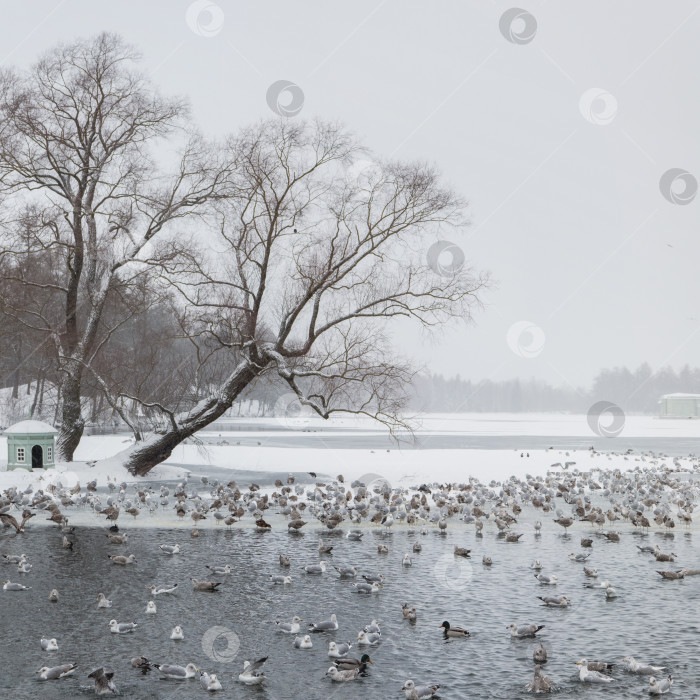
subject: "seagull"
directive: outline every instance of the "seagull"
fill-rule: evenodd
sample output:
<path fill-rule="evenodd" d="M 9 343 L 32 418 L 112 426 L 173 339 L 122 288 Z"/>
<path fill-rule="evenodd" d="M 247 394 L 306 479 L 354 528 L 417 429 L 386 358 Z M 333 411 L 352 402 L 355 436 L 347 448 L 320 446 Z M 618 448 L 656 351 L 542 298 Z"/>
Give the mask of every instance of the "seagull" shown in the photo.
<path fill-rule="evenodd" d="M 184 634 L 180 625 L 176 625 L 173 629 L 170 635 L 170 640 L 184 640 Z"/>
<path fill-rule="evenodd" d="M 628 671 L 635 674 L 644 675 L 653 675 L 665 669 L 665 667 L 655 666 L 638 662 L 635 658 L 630 656 L 622 659 L 623 663 L 626 663 Z"/>
<path fill-rule="evenodd" d="M 568 555 L 570 560 L 580 563 L 585 562 L 591 555 L 591 553 L 584 554 L 582 553 L 574 554 L 576 553 L 572 553 Z"/>
<path fill-rule="evenodd" d="M 159 586 L 151 585 L 146 588 L 154 595 L 154 596 L 164 594 L 174 593 L 179 585 L 177 583 L 172 585 L 167 585 Z"/>
<path fill-rule="evenodd" d="M 609 683 L 615 680 L 611 677 L 596 671 L 590 671 L 587 666 L 587 659 L 583 659 L 575 664 L 579 667 L 579 679 L 581 682 L 598 683 Z"/>
<path fill-rule="evenodd" d="M 54 680 L 66 677 L 74 673 L 75 669 L 77 668 L 77 664 L 73 664 L 71 663 L 49 668 L 50 667 L 43 667 L 35 672 L 40 675 L 40 680 Z"/>
<path fill-rule="evenodd" d="M 219 575 L 227 575 L 232 573 L 232 568 L 229 564 L 221 566 L 212 566 L 206 565 L 205 568 L 209 569 L 213 573 Z"/>
<path fill-rule="evenodd" d="M 158 669 L 165 678 L 181 680 L 189 679 L 194 677 L 198 670 L 194 663 L 188 663 L 186 667 L 178 666 L 180 665 L 160 664 L 154 664 L 154 667 Z"/>
<path fill-rule="evenodd" d="M 57 589 L 52 589 L 50 593 L 48 598 L 50 602 L 58 602 L 59 598 L 59 595 Z"/>
<path fill-rule="evenodd" d="M 98 608 L 108 608 L 112 606 L 112 601 L 108 599 L 103 593 L 99 593 L 97 598 L 98 602 Z"/>
<path fill-rule="evenodd" d="M 109 622 L 110 631 L 115 634 L 124 634 L 133 632 L 138 625 L 135 623 L 119 623 L 114 619 Z"/>
<path fill-rule="evenodd" d="M 135 657 L 130 660 L 131 666 L 143 670 L 144 672 L 150 670 L 152 667 L 152 663 L 144 655 L 139 657 Z"/>
<path fill-rule="evenodd" d="M 541 573 L 539 574 L 534 574 L 535 578 L 543 585 L 556 585 L 558 581 L 558 577 L 553 575 L 549 576 Z"/>
<path fill-rule="evenodd" d="M 338 658 L 345 657 L 349 652 L 352 647 L 352 643 L 336 643 L 334 640 L 329 642 L 328 656 L 331 658 Z"/>
<path fill-rule="evenodd" d="M 392 515 L 390 513 L 385 515 L 381 521 L 381 524 L 385 526 L 386 530 L 387 534 L 389 530 L 394 523 L 394 520 Z"/>
<path fill-rule="evenodd" d="M 594 578 L 598 576 L 598 572 L 597 569 L 592 568 L 588 568 L 584 566 L 584 572 L 587 577 L 591 577 Z"/>
<path fill-rule="evenodd" d="M 359 568 L 347 565 L 343 565 L 339 566 L 333 566 L 339 574 L 341 578 L 348 577 L 356 578 Z"/>
<path fill-rule="evenodd" d="M 147 606 L 145 612 L 147 614 L 155 614 L 157 613 L 157 609 L 156 605 L 154 601 L 148 601 Z"/>
<path fill-rule="evenodd" d="M 531 624 L 518 627 L 517 625 L 513 623 L 507 627 L 511 633 L 511 637 L 518 638 L 534 637 L 540 630 L 544 628 L 544 625 L 537 625 Z"/>
<path fill-rule="evenodd" d="M 366 632 L 363 630 L 358 633 L 357 639 L 358 645 L 363 646 L 367 646 L 374 645 L 378 644 L 381 639 L 381 634 L 374 632 Z"/>
<path fill-rule="evenodd" d="M 293 582 L 293 578 L 290 576 L 276 575 L 272 574 L 274 575 L 270 575 L 270 581 L 275 584 L 290 584 Z"/>
<path fill-rule="evenodd" d="M 280 566 L 287 567 L 291 566 L 291 561 L 289 557 L 285 555 L 279 555 L 279 558 Z"/>
<path fill-rule="evenodd" d="M 531 569 L 538 571 L 540 571 L 543 567 L 540 560 L 536 559 L 530 566 Z"/>
<path fill-rule="evenodd" d="M 438 628 L 444 629 L 444 637 L 449 638 L 465 637 L 469 636 L 469 632 L 465 628 L 459 627 L 452 627 L 448 621 L 444 621 Z"/>
<path fill-rule="evenodd" d="M 294 647 L 298 649 L 309 649 L 313 647 L 310 635 L 307 634 L 302 637 L 296 636 L 294 640 Z"/>
<path fill-rule="evenodd" d="M 673 571 L 669 570 L 667 571 L 657 571 L 658 574 L 662 576 L 662 578 L 669 580 L 677 580 L 682 579 L 686 576 L 684 570 Z"/>
<path fill-rule="evenodd" d="M 314 632 L 332 631 L 338 629 L 338 624 L 336 615 L 335 613 L 331 615 L 329 620 L 325 620 L 318 623 L 311 623 L 309 627 L 309 631 Z"/>
<path fill-rule="evenodd" d="M 321 574 L 325 572 L 328 564 L 324 561 L 320 561 L 319 564 L 311 564 L 300 568 L 308 574 Z"/>
<path fill-rule="evenodd" d="M 405 602 L 402 607 L 402 611 L 403 619 L 407 619 L 410 621 L 415 621 L 417 618 L 417 612 L 415 607 L 411 607 Z"/>
<path fill-rule="evenodd" d="M 178 543 L 174 545 L 160 545 L 160 550 L 167 554 L 172 555 L 182 552 Z"/>
<path fill-rule="evenodd" d="M 58 650 L 58 646 L 56 638 L 46 638 L 42 637 L 40 641 L 42 650 L 47 651 L 54 651 Z"/>
<path fill-rule="evenodd" d="M 669 675 L 668 677 L 659 681 L 653 676 L 650 677 L 649 682 L 649 693 L 656 695 L 664 694 L 669 692 L 673 681 L 672 677 Z"/>
<path fill-rule="evenodd" d="M 406 553 L 403 558 L 402 563 L 403 566 L 408 567 L 412 566 L 412 560 L 409 553 Z"/>
<path fill-rule="evenodd" d="M 379 592 L 382 586 L 376 582 L 370 584 L 368 583 L 361 582 L 359 583 L 354 583 L 353 586 L 357 591 L 359 593 L 364 593 L 369 594 Z"/>
<path fill-rule="evenodd" d="M 326 675 L 330 677 L 333 682 L 345 682 L 355 680 L 360 673 L 359 668 L 344 670 L 340 670 L 334 665 L 327 670 Z"/>
<path fill-rule="evenodd" d="M 584 583 L 584 587 L 592 589 L 608 589 L 611 585 L 609 581 L 606 580 L 601 582 L 595 583 L 588 582 Z"/>
<path fill-rule="evenodd" d="M 533 661 L 537 664 L 542 664 L 547 662 L 547 652 L 543 645 L 540 643 L 539 647 L 534 650 L 533 655 Z"/>
<path fill-rule="evenodd" d="M 8 591 L 22 591 L 29 590 L 32 588 L 23 585 L 19 583 L 15 583 L 8 581 L 3 581 L 3 590 Z"/>
<path fill-rule="evenodd" d="M 405 693 L 406 700 L 427 700 L 435 696 L 440 686 L 439 684 L 428 686 L 416 686 L 414 680 L 406 680 L 401 688 Z"/>
<path fill-rule="evenodd" d="M 527 685 L 527 690 L 535 693 L 550 692 L 553 688 L 553 684 L 550 678 L 542 673 L 542 666 L 538 663 L 535 667 L 533 680 Z"/>
<path fill-rule="evenodd" d="M 87 676 L 94 679 L 94 690 L 97 695 L 117 694 L 117 689 L 112 679 L 115 673 L 111 670 L 106 670 L 102 667 L 100 667 Z"/>
<path fill-rule="evenodd" d="M 276 624 L 279 631 L 290 634 L 296 634 L 300 631 L 300 627 L 299 623 L 304 620 L 298 616 L 294 616 L 291 623 L 277 621 Z"/>
<path fill-rule="evenodd" d="M 212 692 L 219 690 L 222 690 L 222 686 L 216 674 L 209 674 L 200 670 L 199 675 L 200 684 L 203 689 L 207 691 Z"/>
<path fill-rule="evenodd" d="M 571 599 L 566 596 L 563 595 L 559 596 L 547 596 L 543 597 L 539 596 L 537 598 L 544 602 L 545 605 L 549 607 L 568 607 L 571 601 Z"/>
<path fill-rule="evenodd" d="M 243 672 L 237 677 L 240 681 L 248 685 L 253 685 L 262 683 L 265 679 L 264 673 L 260 670 L 264 664 L 268 657 L 264 657 L 253 662 L 246 660 L 244 661 Z"/>

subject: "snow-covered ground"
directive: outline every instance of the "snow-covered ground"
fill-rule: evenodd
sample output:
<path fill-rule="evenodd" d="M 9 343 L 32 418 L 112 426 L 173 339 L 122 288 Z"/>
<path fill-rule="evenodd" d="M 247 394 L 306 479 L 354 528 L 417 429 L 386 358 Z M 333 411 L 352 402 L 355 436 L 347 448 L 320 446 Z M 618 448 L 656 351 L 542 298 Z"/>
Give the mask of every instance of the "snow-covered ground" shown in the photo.
<path fill-rule="evenodd" d="M 553 449 L 529 450 L 529 458 L 521 450 L 503 449 L 411 449 L 407 447 L 388 449 L 340 449 L 324 447 L 320 440 L 318 446 L 274 447 L 263 444 L 235 445 L 243 438 L 270 436 L 269 428 L 278 423 L 278 419 L 246 419 L 245 423 L 251 430 L 230 432 L 216 430 L 203 431 L 201 437 L 228 441 L 228 445 L 206 445 L 184 444 L 176 448 L 168 461 L 148 474 L 148 481 L 177 480 L 196 465 L 204 471 L 209 467 L 261 473 L 312 472 L 331 477 L 342 474 L 348 479 L 381 477 L 398 486 L 438 481 L 462 482 L 472 476 L 484 481 L 502 481 L 513 475 L 520 477 L 546 473 L 555 463 L 576 462 L 570 469 L 618 468 L 624 470 L 644 464 L 639 455 L 623 455 L 623 443 L 610 439 L 610 453 Z M 586 436 L 592 432 L 585 416 L 502 414 L 444 414 L 422 416 L 418 436 L 446 434 L 513 436 Z M 0 489 L 59 480 L 65 486 L 96 480 L 101 487 L 108 481 L 136 481 L 111 457 L 128 446 L 130 439 L 123 435 L 84 436 L 76 455 L 76 462 L 57 465 L 57 470 L 33 473 L 21 469 L 6 473 L 6 439 L 0 437 Z M 624 436 L 659 437 L 700 437 L 700 421 L 667 421 L 644 416 L 627 417 Z M 359 434 L 377 430 L 376 424 L 354 418 L 341 418 L 331 423 L 305 419 L 299 431 L 287 430 L 284 434 L 288 442 L 298 439 L 300 445 L 308 445 L 308 434 L 302 431 L 318 427 L 347 435 L 348 428 Z M 683 459 L 681 465 L 691 469 L 695 460 Z M 523 449 L 527 450 L 527 440 L 523 439 Z M 96 466 L 87 465 L 96 459 Z"/>

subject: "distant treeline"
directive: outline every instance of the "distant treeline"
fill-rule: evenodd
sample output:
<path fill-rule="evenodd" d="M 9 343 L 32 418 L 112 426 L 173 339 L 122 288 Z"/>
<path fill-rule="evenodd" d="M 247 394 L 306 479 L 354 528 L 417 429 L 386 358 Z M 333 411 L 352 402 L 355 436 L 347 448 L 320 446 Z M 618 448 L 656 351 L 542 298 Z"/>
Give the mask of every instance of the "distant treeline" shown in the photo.
<path fill-rule="evenodd" d="M 533 379 L 525 381 L 517 379 L 498 381 L 487 380 L 476 382 L 456 377 L 445 377 L 439 374 L 419 375 L 414 382 L 414 397 L 411 404 L 414 409 L 431 412 L 560 412 L 585 413 L 592 404 L 601 400 L 608 400 L 618 405 L 627 413 L 657 413 L 659 396 L 675 392 L 700 393 L 700 369 L 685 366 L 678 372 L 668 367 L 655 372 L 645 363 L 633 371 L 623 367 L 601 370 L 594 380 L 590 388 L 553 386 L 544 381 Z"/>

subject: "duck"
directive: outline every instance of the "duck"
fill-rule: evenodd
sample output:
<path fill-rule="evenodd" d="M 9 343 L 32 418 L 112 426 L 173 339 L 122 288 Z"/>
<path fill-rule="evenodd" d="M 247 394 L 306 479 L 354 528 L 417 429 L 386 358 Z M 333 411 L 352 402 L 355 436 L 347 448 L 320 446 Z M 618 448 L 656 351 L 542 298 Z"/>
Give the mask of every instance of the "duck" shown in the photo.
<path fill-rule="evenodd" d="M 368 654 L 363 654 L 360 659 L 350 657 L 336 658 L 333 662 L 336 667 L 341 670 L 351 670 L 356 668 L 359 669 L 360 673 L 364 673 L 367 668 L 367 664 L 373 665 L 373 662 Z"/>
<path fill-rule="evenodd" d="M 452 627 L 448 621 L 444 621 L 438 628 L 444 629 L 444 636 L 447 638 L 452 637 L 450 638 L 465 637 L 470 636 L 468 631 L 464 628 L 460 627 Z"/>

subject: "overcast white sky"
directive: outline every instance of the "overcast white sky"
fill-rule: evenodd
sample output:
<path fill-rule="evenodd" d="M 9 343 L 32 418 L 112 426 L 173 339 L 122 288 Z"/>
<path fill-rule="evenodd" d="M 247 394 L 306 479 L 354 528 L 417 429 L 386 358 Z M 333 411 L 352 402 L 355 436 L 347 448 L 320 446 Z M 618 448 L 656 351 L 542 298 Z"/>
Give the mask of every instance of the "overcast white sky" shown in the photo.
<path fill-rule="evenodd" d="M 470 201 L 471 229 L 454 241 L 476 267 L 490 270 L 497 283 L 473 326 L 455 327 L 432 341 L 415 332 L 399 338 L 429 369 L 474 379 L 536 376 L 558 384 L 586 385 L 601 367 L 620 365 L 700 365 L 699 196 L 686 205 L 670 203 L 661 193 L 660 177 L 673 167 L 689 172 L 689 196 L 700 172 L 698 76 L 700 3 L 692 0 L 611 2 L 604 0 L 523 3 L 529 18 L 499 22 L 513 4 L 499 0 L 307 2 L 142 1 L 38 0 L 31 3 L 4 2 L 0 41 L 1 65 L 27 65 L 54 43 L 107 30 L 118 32 L 143 50 L 146 68 L 163 92 L 189 96 L 196 122 L 210 135 L 222 135 L 259 118 L 274 116 L 265 100 L 268 87 L 277 80 L 289 80 L 301 88 L 305 99 L 298 118 L 318 116 L 342 121 L 379 155 L 431 161 L 440 167 L 449 183 Z M 517 335 L 523 320 L 536 325 L 534 332 Z M 587 98 L 593 88 L 608 93 L 597 99 Z"/>

